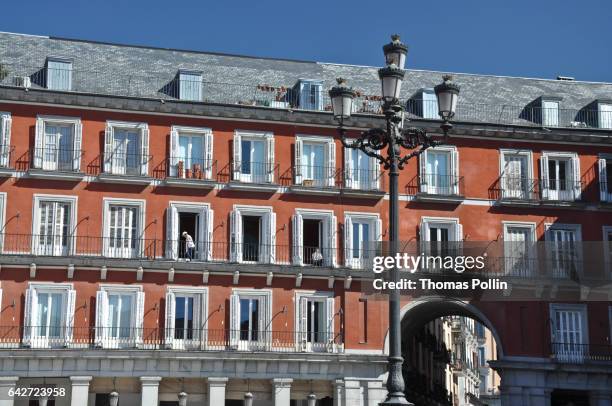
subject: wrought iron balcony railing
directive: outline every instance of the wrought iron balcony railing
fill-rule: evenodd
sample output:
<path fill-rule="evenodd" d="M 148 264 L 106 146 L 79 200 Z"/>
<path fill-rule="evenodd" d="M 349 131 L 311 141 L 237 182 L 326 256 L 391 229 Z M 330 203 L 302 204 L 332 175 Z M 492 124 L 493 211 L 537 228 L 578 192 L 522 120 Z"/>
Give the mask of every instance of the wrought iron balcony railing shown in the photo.
<path fill-rule="evenodd" d="M 502 202 L 514 202 L 518 203 L 537 202 L 571 202 L 584 200 L 582 194 L 585 186 L 585 182 L 571 179 L 551 179 L 545 180 L 520 177 L 501 176 L 489 190 L 492 199 Z"/>
<path fill-rule="evenodd" d="M 461 176 L 433 173 L 420 173 L 418 179 L 418 194 L 446 196 L 464 196 L 464 178 Z"/>
<path fill-rule="evenodd" d="M 147 164 L 152 160 L 152 155 L 148 155 L 138 152 L 130 153 L 132 152 L 112 151 L 111 153 L 104 157 L 104 162 L 102 167 L 103 173 L 115 175 L 144 176 L 148 176 L 148 171 Z"/>
<path fill-rule="evenodd" d="M 606 345 L 598 345 L 579 343 L 562 343 L 551 343 L 551 358 L 558 362 L 564 363 L 581 364 L 587 362 L 594 362 L 601 361 L 608 362 L 612 361 L 612 346 L 608 344 Z"/>
<path fill-rule="evenodd" d="M 236 182 L 259 184 L 279 184 L 279 165 L 270 161 L 266 162 L 244 161 L 232 161 L 230 165 L 230 170 L 232 173 L 231 179 Z"/>
<path fill-rule="evenodd" d="M 187 158 L 183 156 L 172 157 L 172 156 L 165 160 L 159 166 L 154 169 L 154 178 L 166 178 L 164 177 L 180 179 L 203 180 L 217 180 L 217 160 L 198 158 Z"/>
<path fill-rule="evenodd" d="M 40 169 L 48 171 L 69 172 L 75 172 L 80 170 L 80 161 L 84 151 L 78 149 L 50 146 L 39 147 L 32 149 L 31 168 L 36 169 Z"/>
<path fill-rule="evenodd" d="M 293 184 L 295 185 L 312 188 L 342 188 L 342 170 L 339 168 L 327 166 L 299 165 L 292 167 L 293 179 Z"/>

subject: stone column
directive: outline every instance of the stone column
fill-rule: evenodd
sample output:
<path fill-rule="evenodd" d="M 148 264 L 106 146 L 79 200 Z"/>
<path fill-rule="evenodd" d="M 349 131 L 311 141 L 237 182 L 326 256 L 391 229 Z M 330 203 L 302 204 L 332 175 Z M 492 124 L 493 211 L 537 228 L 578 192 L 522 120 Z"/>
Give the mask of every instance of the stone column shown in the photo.
<path fill-rule="evenodd" d="M 532 406 L 549 406 L 551 401 L 551 393 L 550 389 L 544 388 L 529 388 L 529 404 Z"/>
<path fill-rule="evenodd" d="M 289 378 L 276 378 L 272 380 L 273 392 L 274 406 L 290 406 L 290 402 L 291 386 L 293 379 Z"/>
<path fill-rule="evenodd" d="M 71 376 L 70 379 L 72 387 L 71 394 L 71 406 L 88 406 L 89 386 L 92 376 Z"/>
<path fill-rule="evenodd" d="M 604 391 L 598 391 L 597 390 L 589 392 L 590 400 L 590 406 L 612 406 L 612 392 Z"/>
<path fill-rule="evenodd" d="M 379 404 L 385 400 L 387 392 L 386 390 L 385 383 L 381 380 L 375 380 L 371 381 L 367 381 L 367 406 L 379 406 Z"/>
<path fill-rule="evenodd" d="M 18 381 L 19 377 L 15 376 L 4 376 L 0 378 L 0 406 L 14 406 L 14 397 L 9 395 L 8 393 L 11 388 L 15 389 L 17 381 Z"/>
<path fill-rule="evenodd" d="M 228 378 L 220 378 L 207 378 L 208 386 L 208 405 L 212 406 L 225 405 L 225 394 Z"/>
<path fill-rule="evenodd" d="M 361 386 L 360 381 L 356 380 L 348 380 L 344 379 L 344 402 L 343 406 L 361 406 L 362 404 Z"/>
<path fill-rule="evenodd" d="M 524 404 L 523 399 L 522 395 L 523 395 L 522 387 L 518 386 L 503 386 L 500 388 L 501 396 L 501 406 L 514 406 Z"/>
<path fill-rule="evenodd" d="M 158 405 L 158 395 L 159 383 L 162 378 L 158 376 L 146 376 L 140 378 L 141 382 L 141 406 L 147 406 Z"/>
<path fill-rule="evenodd" d="M 342 379 L 338 379 L 333 382 L 333 406 L 344 406 L 343 396 L 344 394 L 344 382 Z"/>

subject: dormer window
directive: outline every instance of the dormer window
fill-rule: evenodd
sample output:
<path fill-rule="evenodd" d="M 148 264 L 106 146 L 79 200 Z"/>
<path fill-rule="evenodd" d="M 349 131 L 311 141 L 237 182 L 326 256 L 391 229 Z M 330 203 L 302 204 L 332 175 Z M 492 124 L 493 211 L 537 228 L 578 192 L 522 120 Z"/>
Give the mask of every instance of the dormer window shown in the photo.
<path fill-rule="evenodd" d="M 179 100 L 196 101 L 202 101 L 202 76 L 201 72 L 194 71 L 180 70 L 178 75 L 179 85 Z"/>
<path fill-rule="evenodd" d="M 69 60 L 57 58 L 47 58 L 46 69 L 46 85 L 47 89 L 68 91 L 71 90 L 72 74 L 72 62 Z"/>
<path fill-rule="evenodd" d="M 605 129 L 612 129 L 612 100 L 605 101 L 598 101 L 598 111 L 599 123 L 598 127 Z"/>
<path fill-rule="evenodd" d="M 428 119 L 438 119 L 438 111 L 437 98 L 434 92 L 434 88 L 422 89 L 422 117 Z"/>
<path fill-rule="evenodd" d="M 300 79 L 294 87 L 293 89 L 297 97 L 297 105 L 300 109 L 311 110 L 323 110 L 323 105 L 322 82 L 320 81 Z"/>
<path fill-rule="evenodd" d="M 541 104 L 542 113 L 541 116 L 541 120 L 542 126 L 547 127 L 559 127 L 559 109 L 560 99 L 549 99 L 543 98 Z"/>

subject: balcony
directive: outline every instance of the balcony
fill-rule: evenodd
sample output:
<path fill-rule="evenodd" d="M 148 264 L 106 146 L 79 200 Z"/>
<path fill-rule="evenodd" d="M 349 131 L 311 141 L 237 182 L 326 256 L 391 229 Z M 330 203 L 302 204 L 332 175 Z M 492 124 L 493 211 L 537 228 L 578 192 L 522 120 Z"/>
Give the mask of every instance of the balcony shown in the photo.
<path fill-rule="evenodd" d="M 434 202 L 454 204 L 459 204 L 465 199 L 464 194 L 464 178 L 461 176 L 431 173 L 421 173 L 415 183 L 414 179 L 408 186 L 407 189 L 408 194 L 414 195 L 415 200 L 422 202 Z"/>
<path fill-rule="evenodd" d="M 612 362 L 612 346 L 608 344 L 601 345 L 597 345 L 577 343 L 551 343 L 551 359 L 556 362 L 575 364 L 583 364 L 587 362 Z"/>
<path fill-rule="evenodd" d="M 231 180 L 227 183 L 227 187 L 232 190 L 254 191 L 272 193 L 277 192 L 280 186 L 279 181 L 279 165 L 272 162 L 236 161 L 232 161 L 230 165 L 226 166 L 226 170 L 222 170 L 223 175 L 231 170 Z"/>
<path fill-rule="evenodd" d="M 344 169 L 344 182 L 342 192 L 342 194 L 348 197 L 358 198 L 381 199 L 385 194 L 385 173 L 377 168 L 378 169 L 353 169 Z"/>
<path fill-rule="evenodd" d="M 178 157 L 170 157 L 159 167 L 154 170 L 155 178 L 164 178 L 164 184 L 171 187 L 190 188 L 211 189 L 215 187 L 217 178 L 217 161 L 213 160 Z"/>
<path fill-rule="evenodd" d="M 507 177 L 501 176 L 489 190 L 490 197 L 496 201 L 498 205 L 511 206 L 537 206 L 564 207 L 578 205 L 583 203 L 582 192 L 584 188 L 584 182 L 580 181 L 576 182 L 570 179 L 564 180 L 550 179 L 546 181 L 538 179 L 533 179 L 521 177 Z"/>
<path fill-rule="evenodd" d="M 77 181 L 83 180 L 85 174 L 80 171 L 80 161 L 83 155 L 83 151 L 69 148 L 60 148 L 52 146 L 45 146 L 45 147 L 33 149 L 28 174 L 29 178 Z"/>
<path fill-rule="evenodd" d="M 584 181 L 576 181 L 570 178 L 571 179 L 554 179 L 542 180 L 540 185 L 542 204 L 546 205 L 561 206 L 566 206 L 575 204 L 582 200 L 582 191 L 584 187 Z"/>
<path fill-rule="evenodd" d="M 336 167 L 324 166 L 299 165 L 291 167 L 291 175 L 292 183 L 289 188 L 292 193 L 311 195 L 323 195 L 327 196 L 334 195 L 339 195 L 342 187 L 342 170 Z"/>
<path fill-rule="evenodd" d="M 344 353 L 344 341 L 342 333 L 328 333 L 324 332 L 306 333 L 288 330 L 272 331 L 186 328 L 182 329 L 115 327 L 102 328 L 98 327 L 76 327 L 64 325 L 36 326 L 0 326 L 0 349 L 9 349 L 30 348 L 34 349 L 111 350 L 169 350 L 202 352 L 211 351 L 292 353 Z"/>
<path fill-rule="evenodd" d="M 105 183 L 111 183 L 137 185 L 148 185 L 152 182 L 152 178 L 148 174 L 148 163 L 152 160 L 152 155 L 145 155 L 141 153 L 135 153 L 114 151 L 107 156 L 104 156 L 103 170 L 98 176 L 97 181 Z"/>
<path fill-rule="evenodd" d="M 499 180 L 500 187 L 496 191 L 497 199 L 500 205 L 539 205 L 539 181 L 536 179 L 531 179 L 523 177 L 516 177 L 502 176 Z"/>
<path fill-rule="evenodd" d="M 11 167 L 11 156 L 15 146 L 0 144 L 0 177 L 7 177 L 12 175 L 13 171 Z"/>

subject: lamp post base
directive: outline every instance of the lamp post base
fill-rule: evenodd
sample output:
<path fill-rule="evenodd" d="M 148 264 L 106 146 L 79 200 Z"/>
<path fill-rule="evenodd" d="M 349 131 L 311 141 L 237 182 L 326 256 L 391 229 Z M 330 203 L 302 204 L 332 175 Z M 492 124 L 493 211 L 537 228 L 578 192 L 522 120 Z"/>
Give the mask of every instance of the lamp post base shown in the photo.
<path fill-rule="evenodd" d="M 378 405 L 381 406 L 396 406 L 400 405 L 405 406 L 414 406 L 414 404 L 407 401 L 404 394 L 400 393 L 401 394 L 389 394 L 385 400 Z"/>

